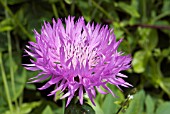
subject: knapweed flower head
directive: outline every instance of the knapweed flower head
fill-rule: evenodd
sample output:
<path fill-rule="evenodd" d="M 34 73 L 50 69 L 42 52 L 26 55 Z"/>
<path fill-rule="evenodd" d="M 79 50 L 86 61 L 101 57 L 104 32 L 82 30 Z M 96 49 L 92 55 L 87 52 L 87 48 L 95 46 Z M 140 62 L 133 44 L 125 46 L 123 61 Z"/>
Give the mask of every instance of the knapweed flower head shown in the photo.
<path fill-rule="evenodd" d="M 56 21 L 53 18 L 52 24 L 44 22 L 44 25 L 42 26 L 41 33 L 39 33 L 35 30 L 34 30 L 36 42 L 29 42 L 28 49 L 24 51 L 26 51 L 28 55 L 32 56 L 35 60 L 31 60 L 32 64 L 26 64 L 26 69 L 33 71 L 41 71 L 38 75 L 32 78 L 31 77 L 32 82 L 40 82 L 44 80 L 49 79 L 46 84 L 42 86 L 39 90 L 43 90 L 46 89 L 52 85 L 56 86 L 54 90 L 50 92 L 48 96 L 55 95 L 57 91 L 64 94 L 61 99 L 68 97 L 66 107 L 70 103 L 71 99 L 76 95 L 77 95 L 81 104 L 83 104 L 83 96 L 85 92 L 95 106 L 94 99 L 96 96 L 96 91 L 103 94 L 111 93 L 114 97 L 114 94 L 111 89 L 107 86 L 107 82 L 118 87 L 122 86 L 127 87 L 132 86 L 122 79 L 127 77 L 127 76 L 119 72 L 129 69 L 130 67 L 131 58 L 130 55 L 124 55 L 123 52 L 118 52 L 118 47 L 122 40 L 117 41 L 112 29 L 109 29 L 107 25 L 103 26 L 98 24 L 90 23 L 85 24 L 84 18 L 80 17 L 75 23 L 74 18 L 70 16 L 65 20 L 65 24 L 63 24 L 61 18 Z"/>

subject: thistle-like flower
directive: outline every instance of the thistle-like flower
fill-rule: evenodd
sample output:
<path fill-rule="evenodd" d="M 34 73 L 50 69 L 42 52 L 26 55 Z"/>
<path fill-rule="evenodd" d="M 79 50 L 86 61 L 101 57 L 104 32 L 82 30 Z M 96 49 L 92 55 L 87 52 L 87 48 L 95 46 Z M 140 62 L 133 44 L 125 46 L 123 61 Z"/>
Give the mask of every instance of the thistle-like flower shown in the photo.
<path fill-rule="evenodd" d="M 117 51 L 118 47 L 122 40 L 117 41 L 112 29 L 109 29 L 107 25 L 103 26 L 98 24 L 90 23 L 85 24 L 84 17 L 79 18 L 75 23 L 74 18 L 69 16 L 65 21 L 65 25 L 64 26 L 60 18 L 57 22 L 53 19 L 53 23 L 52 27 L 49 23 L 44 22 L 40 34 L 35 30 L 34 30 L 36 42 L 29 42 L 27 48 L 29 49 L 25 50 L 27 54 L 36 59 L 31 60 L 32 64 L 25 64 L 26 69 L 33 71 L 41 71 L 36 77 L 31 78 L 32 82 L 40 82 L 44 80 L 49 79 L 46 84 L 38 90 L 42 90 L 46 89 L 52 85 L 55 85 L 56 87 L 48 96 L 55 95 L 57 91 L 64 93 L 61 99 L 68 97 L 66 107 L 70 103 L 71 99 L 77 94 L 81 105 L 83 102 L 83 96 L 85 92 L 95 106 L 94 99 L 96 96 L 96 91 L 103 94 L 111 93 L 114 97 L 115 95 L 107 85 L 109 83 L 118 87 L 122 86 L 127 87 L 132 86 L 121 78 L 126 78 L 127 76 L 119 72 L 129 69 L 130 67 L 131 58 L 130 55 L 123 55 L 123 53 Z"/>

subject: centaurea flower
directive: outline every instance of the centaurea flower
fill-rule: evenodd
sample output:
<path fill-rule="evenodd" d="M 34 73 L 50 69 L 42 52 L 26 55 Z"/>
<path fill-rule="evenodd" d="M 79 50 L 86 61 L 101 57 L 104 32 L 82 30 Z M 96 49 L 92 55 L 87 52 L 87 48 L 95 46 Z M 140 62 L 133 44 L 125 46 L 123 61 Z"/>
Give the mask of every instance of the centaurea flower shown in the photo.
<path fill-rule="evenodd" d="M 35 60 L 31 60 L 32 64 L 26 64 L 26 69 L 33 71 L 41 71 L 36 77 L 31 78 L 32 82 L 40 82 L 44 80 L 49 78 L 46 84 L 38 90 L 42 90 L 46 89 L 52 85 L 56 85 L 56 89 L 50 92 L 48 96 L 55 95 L 58 90 L 65 94 L 60 98 L 62 99 L 68 97 L 66 107 L 70 102 L 77 92 L 80 104 L 83 104 L 83 96 L 85 92 L 95 106 L 94 99 L 96 96 L 96 89 L 100 94 L 105 94 L 110 93 L 115 96 L 111 89 L 106 85 L 109 83 L 118 87 L 122 86 L 127 87 L 132 86 L 121 78 L 126 78 L 127 76 L 119 72 L 126 70 L 130 68 L 131 59 L 130 55 L 125 55 L 117 50 L 119 45 L 122 41 L 122 39 L 117 41 L 112 29 L 109 29 L 107 25 L 103 26 L 98 24 L 90 23 L 85 24 L 84 17 L 79 18 L 75 23 L 74 21 L 74 17 L 69 16 L 65 21 L 65 28 L 60 18 L 57 22 L 53 19 L 53 23 L 52 27 L 49 23 L 44 22 L 40 34 L 35 30 L 34 30 L 36 42 L 29 42 L 28 49 L 26 50 L 27 54 L 36 59 Z M 102 90 L 105 89 L 106 91 Z"/>

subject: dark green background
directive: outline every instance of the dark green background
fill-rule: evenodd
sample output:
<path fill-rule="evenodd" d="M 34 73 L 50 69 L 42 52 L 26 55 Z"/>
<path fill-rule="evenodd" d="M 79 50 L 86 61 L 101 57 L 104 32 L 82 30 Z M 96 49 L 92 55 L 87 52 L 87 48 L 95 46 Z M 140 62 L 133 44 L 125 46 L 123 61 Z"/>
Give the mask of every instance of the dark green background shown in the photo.
<path fill-rule="evenodd" d="M 10 114 L 10 111 L 13 111 L 13 114 L 62 114 L 64 111 L 65 101 L 58 100 L 59 97 L 55 98 L 56 102 L 54 102 L 52 97 L 45 97 L 53 88 L 43 91 L 39 91 L 35 89 L 43 84 L 27 84 L 29 78 L 35 76 L 37 72 L 26 71 L 21 64 L 28 63 L 30 58 L 24 56 L 24 48 L 28 41 L 35 41 L 33 32 L 33 28 L 39 31 L 45 20 L 51 22 L 53 18 L 57 19 L 58 17 L 63 19 L 69 15 L 77 17 L 83 16 L 86 22 L 91 21 L 102 24 L 102 25 L 107 24 L 112 28 L 113 28 L 117 39 L 124 38 L 124 40 L 121 44 L 119 50 L 123 50 L 127 54 L 131 54 L 133 58 L 132 64 L 132 68 L 124 73 L 130 77 L 126 80 L 137 88 L 137 92 L 134 96 L 134 99 L 125 106 L 121 114 L 170 114 L 170 36 L 170 0 L 0 0 L 0 114 Z M 109 85 L 119 98 L 115 98 L 110 95 L 102 95 L 98 94 L 95 100 L 97 107 L 92 106 L 97 114 L 115 114 L 123 101 L 124 102 L 133 87 L 128 89 L 122 88 L 125 92 L 122 92 L 115 87 Z M 91 105 L 90 100 L 86 101 Z M 7 82 L 5 86 L 5 82 Z"/>

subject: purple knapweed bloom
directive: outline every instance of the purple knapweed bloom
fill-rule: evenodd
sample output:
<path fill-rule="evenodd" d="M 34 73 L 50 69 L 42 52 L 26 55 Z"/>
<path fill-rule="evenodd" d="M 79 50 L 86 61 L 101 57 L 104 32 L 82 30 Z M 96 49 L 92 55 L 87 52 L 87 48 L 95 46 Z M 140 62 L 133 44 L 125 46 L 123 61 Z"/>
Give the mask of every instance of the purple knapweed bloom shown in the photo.
<path fill-rule="evenodd" d="M 42 26 L 41 33 L 40 35 L 35 29 L 34 31 L 36 39 L 36 42 L 29 42 L 29 46 L 27 48 L 26 53 L 36 59 L 31 60 L 32 64 L 26 64 L 26 69 L 33 71 L 41 71 L 36 77 L 31 78 L 32 82 L 40 82 L 44 80 L 49 79 L 46 84 L 38 90 L 42 90 L 46 89 L 52 85 L 54 85 L 57 87 L 48 95 L 55 95 L 57 91 L 64 93 L 61 99 L 68 97 L 66 107 L 70 103 L 71 99 L 76 95 L 77 95 L 81 104 L 83 104 L 83 96 L 85 92 L 95 106 L 94 99 L 96 96 L 96 89 L 99 93 L 104 94 L 111 93 L 114 97 L 114 93 L 109 88 L 106 84 L 109 83 L 118 87 L 121 86 L 127 87 L 132 86 L 121 78 L 126 78 L 127 76 L 119 72 L 126 70 L 130 68 L 131 59 L 130 55 L 123 55 L 123 53 L 117 51 L 119 45 L 122 41 L 122 39 L 116 42 L 116 38 L 114 34 L 112 29 L 109 29 L 107 25 L 103 26 L 99 25 L 100 24 L 95 25 L 90 23 L 85 24 L 84 17 L 79 18 L 75 23 L 74 18 L 69 16 L 65 21 L 65 25 L 64 26 L 60 18 L 56 22 L 53 18 L 53 23 L 52 27 L 49 23 L 44 22 L 44 26 Z M 106 90 L 107 91 L 103 91 L 102 88 Z"/>

